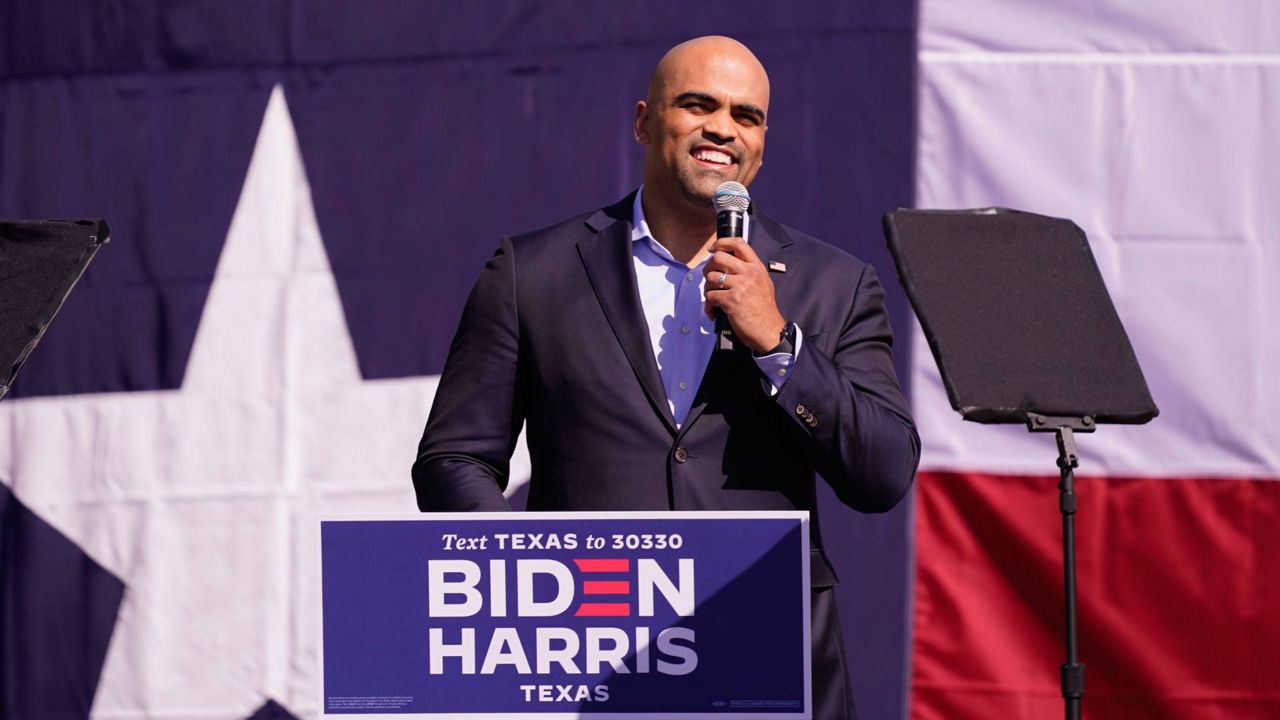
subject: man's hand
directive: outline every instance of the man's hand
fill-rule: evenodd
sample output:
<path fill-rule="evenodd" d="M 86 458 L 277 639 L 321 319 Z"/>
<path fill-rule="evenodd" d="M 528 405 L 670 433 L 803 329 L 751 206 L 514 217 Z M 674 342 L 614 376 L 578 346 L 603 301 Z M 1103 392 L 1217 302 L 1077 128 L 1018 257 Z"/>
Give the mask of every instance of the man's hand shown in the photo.
<path fill-rule="evenodd" d="M 786 322 L 776 304 L 774 285 L 767 269 L 750 246 L 742 238 L 719 238 L 711 245 L 712 256 L 704 268 L 705 282 L 705 310 L 709 318 L 714 316 L 714 309 L 719 308 L 723 310 L 737 338 L 758 354 L 767 352 L 778 345 L 780 335 Z"/>

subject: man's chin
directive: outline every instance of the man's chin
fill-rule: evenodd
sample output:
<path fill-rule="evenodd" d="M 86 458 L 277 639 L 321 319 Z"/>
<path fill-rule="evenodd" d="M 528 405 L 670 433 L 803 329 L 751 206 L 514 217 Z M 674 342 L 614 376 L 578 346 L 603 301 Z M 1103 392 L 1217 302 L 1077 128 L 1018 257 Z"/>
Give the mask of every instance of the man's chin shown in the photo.
<path fill-rule="evenodd" d="M 728 175 L 714 172 L 703 172 L 688 182 L 682 183 L 685 197 L 694 202 L 711 205 L 713 196 L 720 185 L 727 181 L 736 180 L 736 178 Z"/>

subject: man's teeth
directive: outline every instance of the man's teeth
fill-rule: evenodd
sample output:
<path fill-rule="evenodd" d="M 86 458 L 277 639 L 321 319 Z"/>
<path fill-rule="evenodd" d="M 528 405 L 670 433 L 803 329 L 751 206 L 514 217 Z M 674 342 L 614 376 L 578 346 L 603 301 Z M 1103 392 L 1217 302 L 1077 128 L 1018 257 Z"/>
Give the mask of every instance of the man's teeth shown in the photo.
<path fill-rule="evenodd" d="M 702 150 L 695 153 L 695 158 L 704 161 L 720 164 L 730 164 L 732 160 L 730 156 L 722 152 L 706 150 Z"/>

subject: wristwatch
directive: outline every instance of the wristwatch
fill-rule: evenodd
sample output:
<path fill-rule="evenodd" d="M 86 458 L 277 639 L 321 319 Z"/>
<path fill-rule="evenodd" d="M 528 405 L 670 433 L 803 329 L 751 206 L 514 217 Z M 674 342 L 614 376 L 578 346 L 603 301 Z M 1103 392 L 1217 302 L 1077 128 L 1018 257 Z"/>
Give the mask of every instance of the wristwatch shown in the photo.
<path fill-rule="evenodd" d="M 773 348 L 764 353 L 759 354 L 760 357 L 781 353 L 794 354 L 795 350 L 796 324 L 789 321 L 784 324 L 779 336 L 779 343 Z"/>

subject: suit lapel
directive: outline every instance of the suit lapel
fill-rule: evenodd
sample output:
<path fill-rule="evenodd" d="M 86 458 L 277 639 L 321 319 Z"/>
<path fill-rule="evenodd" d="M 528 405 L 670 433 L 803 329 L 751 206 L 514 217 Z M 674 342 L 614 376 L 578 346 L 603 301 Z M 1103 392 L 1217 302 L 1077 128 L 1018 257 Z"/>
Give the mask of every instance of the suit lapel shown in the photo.
<path fill-rule="evenodd" d="M 753 202 L 750 210 L 751 222 L 749 243 L 766 267 L 773 261 L 781 262 L 785 268 L 786 251 L 793 241 L 782 226 L 761 212 L 757 211 Z M 770 275 L 775 287 L 775 296 L 779 298 L 779 305 L 785 316 L 786 310 L 780 299 L 788 277 L 788 273 L 771 271 Z"/>
<path fill-rule="evenodd" d="M 679 435 L 683 436 L 700 416 L 710 402 L 723 392 L 744 392 L 733 379 L 740 375 L 745 378 L 759 378 L 759 372 L 749 373 L 739 373 L 743 363 L 749 363 L 753 371 L 756 367 L 748 349 L 740 347 L 733 352 L 714 351 L 687 417 L 681 426 Z M 772 261 L 785 262 L 786 247 L 792 244 L 791 238 L 780 225 L 757 210 L 753 202 L 749 211 L 751 218 L 749 243 L 766 267 Z M 769 272 L 775 286 L 775 295 L 785 317 L 786 309 L 781 300 L 787 276 L 786 272 Z"/>
<path fill-rule="evenodd" d="M 578 243 L 578 250 L 590 283 L 613 331 L 649 400 L 672 434 L 676 431 L 648 334 L 648 329 L 640 302 L 633 264 L 631 229 L 631 210 L 634 197 L 634 192 L 620 202 L 598 212 L 585 222 L 595 233 Z"/>

